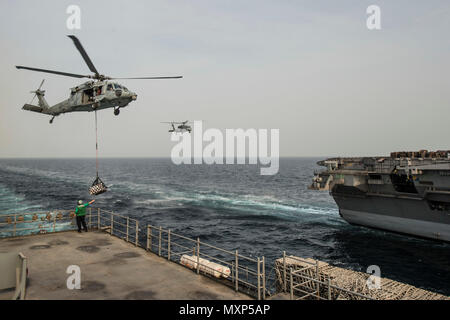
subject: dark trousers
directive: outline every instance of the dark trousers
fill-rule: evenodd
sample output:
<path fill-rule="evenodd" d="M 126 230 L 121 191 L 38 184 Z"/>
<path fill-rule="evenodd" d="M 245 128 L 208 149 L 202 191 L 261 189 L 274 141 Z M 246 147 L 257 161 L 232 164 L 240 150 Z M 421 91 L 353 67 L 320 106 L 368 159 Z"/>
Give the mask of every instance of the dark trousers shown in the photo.
<path fill-rule="evenodd" d="M 78 227 L 78 231 L 81 231 L 81 225 L 82 225 L 84 230 L 87 231 L 87 228 L 85 220 L 85 216 L 78 216 L 77 215 L 76 220 Z"/>

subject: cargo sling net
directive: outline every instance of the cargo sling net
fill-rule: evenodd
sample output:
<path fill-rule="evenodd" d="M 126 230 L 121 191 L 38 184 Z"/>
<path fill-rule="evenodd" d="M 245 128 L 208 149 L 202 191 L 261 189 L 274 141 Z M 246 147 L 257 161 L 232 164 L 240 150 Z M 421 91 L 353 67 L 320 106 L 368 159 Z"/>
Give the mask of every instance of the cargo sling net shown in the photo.
<path fill-rule="evenodd" d="M 95 111 L 95 120 L 96 140 L 96 178 L 93 183 L 89 190 L 90 194 L 93 195 L 98 195 L 103 193 L 107 191 L 107 187 L 99 177 L 98 172 L 98 148 L 97 119 L 97 111 Z"/>

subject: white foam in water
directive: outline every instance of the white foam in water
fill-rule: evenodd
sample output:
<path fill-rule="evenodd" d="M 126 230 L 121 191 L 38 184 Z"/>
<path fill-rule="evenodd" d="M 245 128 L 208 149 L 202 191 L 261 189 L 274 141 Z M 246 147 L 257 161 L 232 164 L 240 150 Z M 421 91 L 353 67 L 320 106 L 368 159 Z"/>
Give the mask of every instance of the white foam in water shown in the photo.
<path fill-rule="evenodd" d="M 26 202 L 23 196 L 15 193 L 2 184 L 0 184 L 0 215 L 3 214 L 21 213 L 33 210 L 35 211 L 42 207 L 39 205 L 34 205 Z"/>
<path fill-rule="evenodd" d="M 56 180 L 64 182 L 68 181 L 81 183 L 85 183 L 87 179 L 88 180 L 92 178 L 87 176 L 73 175 L 68 174 L 65 172 L 58 172 L 54 171 L 44 170 L 33 168 L 21 167 L 2 164 L 0 167 L 2 170 L 14 173 L 24 174 L 32 176 L 37 176 L 46 178 L 50 178 L 52 180 Z"/>
<path fill-rule="evenodd" d="M 260 196 L 252 195 L 241 195 L 229 193 L 218 194 L 216 191 L 208 192 L 200 192 L 192 193 L 175 191 L 170 189 L 160 190 L 154 186 L 142 185 L 135 183 L 125 183 L 132 188 L 129 189 L 144 190 L 151 189 L 153 194 L 162 197 L 157 199 L 147 199 L 134 202 L 141 205 L 148 205 L 150 208 L 154 206 L 162 210 L 161 205 L 164 205 L 164 210 L 181 206 L 179 202 L 194 205 L 204 205 L 221 208 L 226 208 L 253 214 L 268 215 L 293 219 L 304 219 L 311 215 L 317 215 L 325 218 L 329 218 L 331 224 L 344 224 L 339 218 L 337 208 L 315 206 L 303 204 L 297 204 L 290 201 L 285 203 L 281 200 L 271 195 L 264 195 Z"/>

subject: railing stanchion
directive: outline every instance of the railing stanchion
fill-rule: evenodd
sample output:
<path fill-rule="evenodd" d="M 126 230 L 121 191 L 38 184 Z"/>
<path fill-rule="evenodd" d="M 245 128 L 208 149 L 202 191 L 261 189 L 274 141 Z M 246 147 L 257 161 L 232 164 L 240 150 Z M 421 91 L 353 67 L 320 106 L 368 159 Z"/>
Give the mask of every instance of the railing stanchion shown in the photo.
<path fill-rule="evenodd" d="M 293 290 L 293 281 L 292 268 L 290 268 L 290 299 L 292 300 L 294 299 Z"/>
<path fill-rule="evenodd" d="M 239 278 L 238 255 L 238 250 L 236 250 L 235 253 L 235 288 L 236 292 L 238 292 L 239 286 Z"/>
<path fill-rule="evenodd" d="M 170 256 L 171 244 L 171 231 L 169 228 L 168 233 L 168 260 L 170 260 Z"/>
<path fill-rule="evenodd" d="M 97 211 L 97 229 L 100 230 L 101 226 L 100 212 L 100 208 L 98 208 Z"/>
<path fill-rule="evenodd" d="M 149 232 L 150 228 L 148 224 L 147 226 L 147 233 L 146 246 L 146 250 L 149 251 L 149 244 L 150 246 L 149 242 L 150 238 Z"/>
<path fill-rule="evenodd" d="M 258 256 L 257 261 L 257 299 L 260 300 L 261 300 L 260 287 L 260 259 Z"/>
<path fill-rule="evenodd" d="M 135 246 L 137 247 L 139 243 L 139 233 L 138 235 L 139 229 L 139 224 L 138 220 L 136 220 L 136 224 L 135 229 L 136 227 L 135 234 Z"/>
<path fill-rule="evenodd" d="M 234 261 L 231 261 L 231 282 L 234 283 L 235 283 L 235 272 Z"/>
<path fill-rule="evenodd" d="M 265 258 L 263 255 L 262 260 L 262 277 L 263 293 L 263 300 L 265 300 L 266 296 L 266 284 L 265 263 Z"/>
<path fill-rule="evenodd" d="M 111 216 L 110 229 L 110 233 L 112 236 L 113 232 L 113 214 L 111 211 Z"/>
<path fill-rule="evenodd" d="M 127 217 L 126 228 L 126 241 L 129 242 L 129 217 Z"/>
<path fill-rule="evenodd" d="M 161 256 L 161 242 L 162 238 L 161 240 L 162 234 L 162 228 L 160 225 L 159 230 L 159 240 L 158 251 L 158 255 Z"/>
<path fill-rule="evenodd" d="M 149 250 L 152 251 L 152 228 L 149 224 L 148 228 L 149 236 Z"/>
<path fill-rule="evenodd" d="M 89 229 L 93 228 L 92 227 L 91 224 L 92 226 L 92 208 L 89 208 Z"/>
<path fill-rule="evenodd" d="M 283 251 L 283 291 L 285 292 L 287 291 L 287 287 L 286 282 L 287 281 L 286 276 L 286 251 Z"/>
<path fill-rule="evenodd" d="M 197 240 L 197 253 L 196 251 L 197 255 L 197 274 L 199 274 L 200 268 L 200 241 L 198 237 Z"/>

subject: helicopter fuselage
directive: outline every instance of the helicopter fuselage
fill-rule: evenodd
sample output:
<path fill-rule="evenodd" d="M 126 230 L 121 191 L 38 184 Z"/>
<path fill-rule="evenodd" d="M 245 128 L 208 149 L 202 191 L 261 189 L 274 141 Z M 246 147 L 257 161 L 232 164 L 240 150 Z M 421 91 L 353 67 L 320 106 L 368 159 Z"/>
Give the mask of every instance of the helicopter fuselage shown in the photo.
<path fill-rule="evenodd" d="M 122 108 L 127 106 L 131 102 L 137 99 L 137 95 L 123 86 L 115 82 L 107 81 L 97 81 L 99 82 L 89 81 L 71 89 L 70 97 L 63 101 L 50 107 L 42 112 L 43 113 L 55 116 L 65 113 L 74 112 L 87 112 L 111 108 Z"/>

